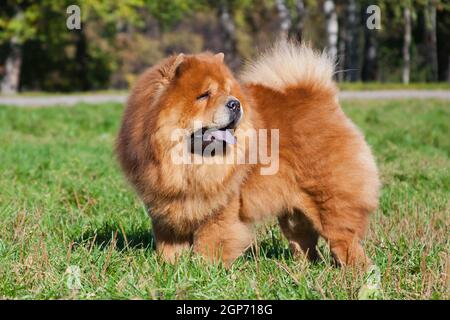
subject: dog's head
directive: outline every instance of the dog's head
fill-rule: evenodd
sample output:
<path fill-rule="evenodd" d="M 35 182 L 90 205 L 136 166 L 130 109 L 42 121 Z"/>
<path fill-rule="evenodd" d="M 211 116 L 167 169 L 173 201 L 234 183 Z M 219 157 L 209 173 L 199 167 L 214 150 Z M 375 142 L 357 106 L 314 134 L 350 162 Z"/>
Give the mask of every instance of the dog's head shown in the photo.
<path fill-rule="evenodd" d="M 242 159 L 246 151 L 244 132 L 251 128 L 250 116 L 244 110 L 247 106 L 244 95 L 238 82 L 223 61 L 224 54 L 203 53 L 194 55 L 185 55 L 181 54 L 167 58 L 144 73 L 137 81 L 131 93 L 125 113 L 122 127 L 118 142 L 119 155 L 123 158 L 122 163 L 126 163 L 132 169 L 145 164 L 149 160 L 161 163 L 174 162 L 173 154 L 189 154 L 190 159 L 187 164 L 208 163 L 222 161 L 228 165 L 237 163 L 236 158 Z M 210 173 L 217 169 L 209 168 L 200 169 Z"/>
<path fill-rule="evenodd" d="M 239 84 L 223 62 L 224 55 L 220 53 L 215 55 L 208 53 L 186 56 L 181 54 L 169 60 L 167 64 L 160 69 L 161 74 L 166 82 L 159 98 L 159 104 L 161 108 L 160 119 L 160 126 L 172 130 L 180 129 L 185 130 L 187 139 L 192 153 L 200 153 L 204 155 L 215 156 L 218 150 L 225 150 L 236 143 L 235 131 L 240 124 L 244 114 L 244 103 Z"/>
<path fill-rule="evenodd" d="M 215 55 L 207 53 L 198 55 L 186 56 L 181 54 L 174 58 L 172 62 L 161 71 L 167 82 L 166 86 L 160 97 L 160 101 L 162 109 L 161 114 L 166 115 L 160 118 L 163 122 L 171 118 L 171 122 L 160 124 L 172 128 L 186 130 L 190 145 L 191 152 L 212 156 L 217 155 L 219 150 L 225 150 L 236 143 L 235 131 L 239 125 L 244 115 L 244 104 L 240 86 L 230 71 L 223 62 L 224 55 L 220 53 Z"/>

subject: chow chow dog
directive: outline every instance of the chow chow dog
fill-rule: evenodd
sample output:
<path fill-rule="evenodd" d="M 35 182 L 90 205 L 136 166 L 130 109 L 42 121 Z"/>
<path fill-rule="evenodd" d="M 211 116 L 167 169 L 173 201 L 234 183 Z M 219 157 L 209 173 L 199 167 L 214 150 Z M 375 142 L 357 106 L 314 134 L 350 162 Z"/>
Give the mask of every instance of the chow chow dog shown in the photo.
<path fill-rule="evenodd" d="M 376 165 L 370 149 L 361 133 L 344 113 L 339 105 L 337 87 L 333 81 L 334 63 L 327 55 L 316 51 L 307 46 L 289 42 L 280 42 L 245 67 L 238 80 L 224 63 L 224 54 L 203 53 L 192 55 L 174 55 L 165 59 L 145 72 L 137 81 L 128 100 L 117 142 L 118 159 L 126 176 L 144 203 L 152 220 L 156 249 L 165 260 L 174 262 L 182 251 L 190 248 L 212 261 L 222 261 L 228 266 L 252 244 L 254 237 L 254 228 L 257 223 L 276 217 L 293 253 L 303 255 L 313 260 L 318 258 L 316 246 L 320 235 L 326 240 L 336 261 L 343 265 L 366 264 L 368 260 L 361 244 L 368 224 L 369 214 L 377 208 L 380 183 Z M 261 174 L 264 165 L 258 157 L 255 162 L 237 161 L 249 156 L 248 130 L 277 132 L 278 170 L 271 174 Z M 174 161 L 175 150 L 181 146 L 190 151 L 187 163 Z M 201 153 L 213 146 L 222 146 L 222 152 Z M 269 139 L 266 148 L 273 147 L 273 139 Z M 181 132 L 174 140 L 174 131 Z"/>

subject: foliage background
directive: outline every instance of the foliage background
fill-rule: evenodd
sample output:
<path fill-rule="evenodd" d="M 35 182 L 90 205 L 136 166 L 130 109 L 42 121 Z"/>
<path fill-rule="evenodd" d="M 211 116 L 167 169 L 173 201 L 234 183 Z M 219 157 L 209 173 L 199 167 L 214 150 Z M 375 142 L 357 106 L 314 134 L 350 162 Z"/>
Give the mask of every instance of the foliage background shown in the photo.
<path fill-rule="evenodd" d="M 20 90 L 75 91 L 128 88 L 142 70 L 164 57 L 175 52 L 194 53 L 206 50 L 225 51 L 228 64 L 237 71 L 245 59 L 253 57 L 258 49 L 263 49 L 281 36 L 286 36 L 283 32 L 283 22 L 289 22 L 287 33 L 291 38 L 301 38 L 322 50 L 327 44 L 327 38 L 323 6 L 325 1 L 300 0 L 133 0 L 111 1 L 90 0 L 80 1 L 67 0 L 53 1 L 7 0 L 2 2 L 0 13 L 0 78 L 6 74 L 6 61 L 11 51 L 12 41 L 17 42 L 21 48 L 22 58 L 19 86 Z M 411 82 L 449 81 L 450 41 L 450 17 L 449 2 L 442 0 L 389 1 L 385 0 L 335 0 L 334 2 L 339 24 L 339 69 L 347 69 L 337 80 L 396 82 L 401 81 L 404 20 L 402 13 L 405 7 L 412 8 Z M 437 57 L 439 69 L 433 72 L 429 54 L 433 46 L 427 32 L 426 10 L 430 5 L 436 9 L 436 26 L 432 31 L 436 36 L 437 48 L 431 55 Z M 369 4 L 380 5 L 382 29 L 365 33 L 365 10 Z M 82 30 L 68 30 L 66 26 L 66 7 L 76 3 L 81 9 Z M 369 65 L 365 57 L 365 44 L 369 36 L 373 38 L 377 54 L 375 64 Z M 356 24 L 349 24 L 349 7 L 355 4 Z M 344 35 L 354 34 L 356 40 L 348 42 Z M 373 68 L 366 77 L 364 71 L 367 67 Z M 287 16 L 283 17 L 282 7 L 287 8 Z M 229 21 L 224 20 L 224 12 L 229 13 Z M 305 6 L 303 10 L 298 9 L 299 2 Z"/>

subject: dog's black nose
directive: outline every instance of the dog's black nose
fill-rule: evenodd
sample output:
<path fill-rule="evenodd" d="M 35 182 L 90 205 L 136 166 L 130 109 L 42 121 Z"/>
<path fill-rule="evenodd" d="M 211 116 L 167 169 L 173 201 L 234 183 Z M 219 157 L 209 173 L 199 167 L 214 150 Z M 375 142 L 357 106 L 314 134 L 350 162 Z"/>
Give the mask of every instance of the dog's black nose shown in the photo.
<path fill-rule="evenodd" d="M 233 100 L 228 101 L 226 105 L 226 107 L 234 111 L 239 109 L 240 107 L 240 102 L 237 100 L 233 99 Z"/>

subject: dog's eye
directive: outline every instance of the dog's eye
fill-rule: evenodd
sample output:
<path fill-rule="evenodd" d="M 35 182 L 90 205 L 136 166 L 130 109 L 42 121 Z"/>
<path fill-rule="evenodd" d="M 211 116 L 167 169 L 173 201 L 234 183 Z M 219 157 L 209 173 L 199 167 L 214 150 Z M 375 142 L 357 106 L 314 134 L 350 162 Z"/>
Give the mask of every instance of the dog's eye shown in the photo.
<path fill-rule="evenodd" d="M 205 98 L 208 98 L 210 96 L 210 92 L 209 90 L 205 92 L 200 95 L 195 99 L 200 100 L 201 100 Z"/>

